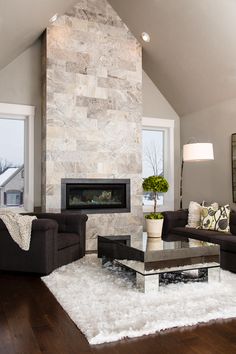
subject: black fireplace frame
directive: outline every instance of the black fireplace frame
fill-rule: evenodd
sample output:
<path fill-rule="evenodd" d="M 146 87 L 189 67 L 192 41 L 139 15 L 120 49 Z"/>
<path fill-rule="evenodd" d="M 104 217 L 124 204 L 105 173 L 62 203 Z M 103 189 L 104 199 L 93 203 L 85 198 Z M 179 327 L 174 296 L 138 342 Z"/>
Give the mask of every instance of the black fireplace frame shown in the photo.
<path fill-rule="evenodd" d="M 131 211 L 130 200 L 131 199 L 130 192 L 130 179 L 94 179 L 86 178 L 88 179 L 67 178 L 63 178 L 61 181 L 61 211 L 67 213 L 81 213 L 92 214 L 115 213 L 127 213 Z M 85 208 L 71 209 L 67 209 L 67 205 L 66 194 L 67 185 L 71 185 L 78 184 L 96 184 L 100 185 L 104 184 L 109 185 L 116 184 L 125 185 L 125 196 L 126 198 L 125 207 L 113 208 L 109 208 L 103 207 L 105 208 L 89 209 Z"/>

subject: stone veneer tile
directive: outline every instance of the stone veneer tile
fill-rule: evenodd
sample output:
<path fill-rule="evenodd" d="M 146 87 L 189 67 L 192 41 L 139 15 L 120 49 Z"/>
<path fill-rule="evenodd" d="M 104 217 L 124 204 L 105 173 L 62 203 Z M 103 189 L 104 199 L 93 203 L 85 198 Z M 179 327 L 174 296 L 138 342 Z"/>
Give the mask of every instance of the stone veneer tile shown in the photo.
<path fill-rule="evenodd" d="M 70 62 L 72 61 L 66 62 L 66 71 L 69 72 L 75 73 L 86 74 L 87 73 L 87 69 L 89 65 L 89 54 L 87 53 L 77 53 L 77 61 L 75 62 Z"/>
<path fill-rule="evenodd" d="M 61 138 L 52 138 L 47 140 L 47 147 L 48 151 L 76 151 L 76 145 L 77 147 L 76 141 L 75 139 Z"/>
<path fill-rule="evenodd" d="M 64 17 L 65 21 L 65 25 L 66 25 L 73 28 L 73 29 L 78 30 L 85 32 L 89 31 L 88 30 L 88 21 L 86 20 L 82 20 L 75 17 L 71 17 L 66 15 Z"/>
<path fill-rule="evenodd" d="M 131 178 L 131 213 L 90 214 L 87 226 L 87 249 L 96 249 L 97 235 L 120 234 L 131 234 L 135 239 L 139 238 L 142 232 L 142 193 L 141 162 L 142 96 L 141 92 L 142 82 L 141 47 L 133 36 L 106 0 L 80 0 L 65 16 L 61 16 L 47 31 L 45 45 L 47 58 L 44 70 L 46 89 L 44 93 L 43 169 L 44 173 L 43 186 L 43 206 L 46 211 L 59 212 L 61 207 L 61 178 Z"/>
<path fill-rule="evenodd" d="M 47 184 L 46 189 L 46 195 L 49 196 L 54 194 L 54 185 L 52 184 Z"/>

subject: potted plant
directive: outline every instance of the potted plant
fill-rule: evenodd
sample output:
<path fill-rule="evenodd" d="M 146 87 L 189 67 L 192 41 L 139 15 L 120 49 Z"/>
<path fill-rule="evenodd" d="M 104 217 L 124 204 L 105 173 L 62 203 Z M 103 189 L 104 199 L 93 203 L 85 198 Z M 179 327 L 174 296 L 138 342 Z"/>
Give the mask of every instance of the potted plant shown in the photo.
<path fill-rule="evenodd" d="M 168 191 L 169 185 L 167 181 L 164 177 L 160 176 L 157 176 L 153 175 L 155 176 L 150 176 L 144 179 L 142 184 L 144 192 L 152 192 L 152 194 L 154 202 L 154 212 L 151 213 L 145 216 L 147 229 L 148 237 L 161 237 L 163 224 L 163 215 L 159 212 L 157 212 L 157 205 L 158 193 L 164 193 Z"/>

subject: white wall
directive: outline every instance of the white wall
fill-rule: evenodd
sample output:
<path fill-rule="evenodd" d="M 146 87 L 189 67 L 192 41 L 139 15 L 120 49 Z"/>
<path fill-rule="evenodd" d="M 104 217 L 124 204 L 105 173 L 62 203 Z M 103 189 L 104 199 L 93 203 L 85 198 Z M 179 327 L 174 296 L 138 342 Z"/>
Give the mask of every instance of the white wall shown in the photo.
<path fill-rule="evenodd" d="M 37 40 L 34 44 L 3 69 L 0 72 L 0 102 L 5 103 L 10 103 L 32 105 L 36 107 L 35 124 L 35 180 L 34 184 L 35 192 L 35 206 L 37 207 L 41 205 L 41 40 Z"/>
<path fill-rule="evenodd" d="M 179 186 L 180 164 L 180 121 L 179 117 L 168 102 L 155 85 L 151 80 L 147 74 L 143 70 L 143 117 L 152 117 L 162 119 L 171 119 L 175 121 L 175 133 L 174 137 L 175 141 L 175 154 L 174 158 L 175 164 L 174 168 L 175 178 L 175 184 L 174 188 L 175 192 L 175 202 L 174 200 L 175 209 L 179 207 Z"/>
<path fill-rule="evenodd" d="M 228 203 L 235 208 L 235 205 L 232 200 L 231 158 L 231 134 L 236 132 L 236 99 L 232 99 L 207 108 L 203 110 L 181 117 L 181 145 L 186 144 L 191 137 L 195 137 L 200 142 L 208 142 L 213 143 L 214 153 L 215 157 L 214 161 L 185 163 L 184 169 L 183 192 L 183 206 L 187 207 L 190 200 L 199 201 L 206 200 L 210 202 L 217 201 L 222 205 Z"/>

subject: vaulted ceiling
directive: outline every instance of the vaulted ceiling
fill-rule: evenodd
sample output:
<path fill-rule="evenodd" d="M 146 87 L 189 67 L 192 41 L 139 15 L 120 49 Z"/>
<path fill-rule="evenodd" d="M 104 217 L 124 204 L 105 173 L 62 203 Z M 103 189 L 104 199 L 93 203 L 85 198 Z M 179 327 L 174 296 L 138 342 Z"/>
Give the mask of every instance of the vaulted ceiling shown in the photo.
<path fill-rule="evenodd" d="M 214 105 L 220 101 L 227 100 L 236 97 L 236 0 L 230 0 L 110 0 L 111 4 L 136 37 L 140 39 L 141 32 L 145 31 L 150 34 L 151 40 L 150 44 L 143 43 L 143 65 L 144 69 L 156 85 L 171 104 L 180 116 L 191 112 L 198 111 L 206 107 Z"/>
<path fill-rule="evenodd" d="M 143 65 L 144 69 L 156 85 L 171 104 L 179 115 L 184 115 L 235 97 L 236 93 L 236 0 L 108 0 L 139 41 L 140 35 L 144 30 L 151 35 L 151 43 L 143 43 Z M 36 40 L 48 24 L 49 19 L 55 12 L 62 14 L 78 1 L 74 0 L 0 0 L 0 70 L 29 46 Z"/>
<path fill-rule="evenodd" d="M 0 70 L 20 54 L 36 40 L 49 24 L 49 20 L 55 13 L 62 14 L 77 2 L 76 0 L 0 0 Z"/>

